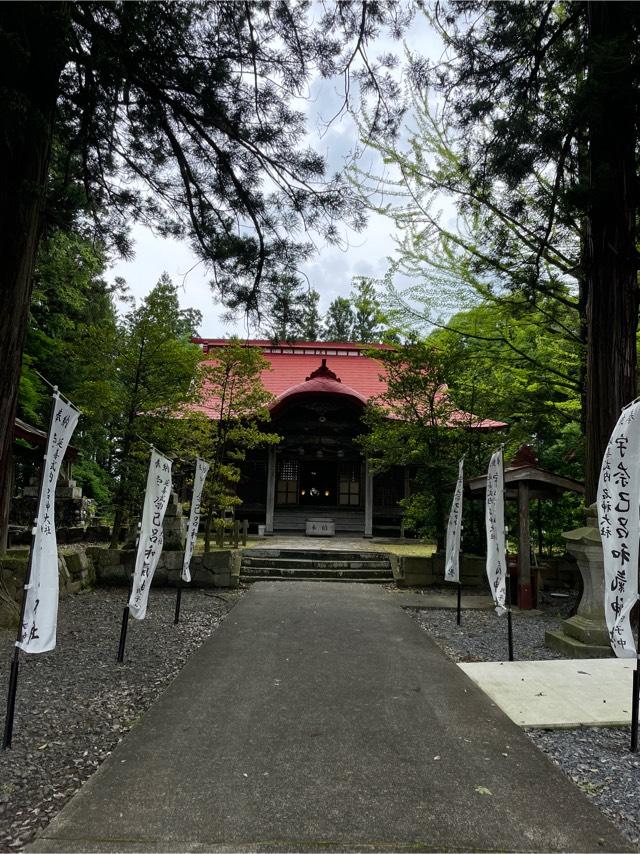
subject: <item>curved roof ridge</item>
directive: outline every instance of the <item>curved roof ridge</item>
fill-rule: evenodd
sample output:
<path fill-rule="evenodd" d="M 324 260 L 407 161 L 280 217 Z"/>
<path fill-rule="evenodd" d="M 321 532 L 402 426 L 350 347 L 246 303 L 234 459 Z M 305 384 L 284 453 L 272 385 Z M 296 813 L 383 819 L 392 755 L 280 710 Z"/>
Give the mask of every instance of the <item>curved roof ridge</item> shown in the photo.
<path fill-rule="evenodd" d="M 345 384 L 331 371 L 324 364 L 303 381 L 287 388 L 277 396 L 269 408 L 273 410 L 286 400 L 299 395 L 324 393 L 333 394 L 353 398 L 364 406 L 368 399 L 355 389 Z"/>

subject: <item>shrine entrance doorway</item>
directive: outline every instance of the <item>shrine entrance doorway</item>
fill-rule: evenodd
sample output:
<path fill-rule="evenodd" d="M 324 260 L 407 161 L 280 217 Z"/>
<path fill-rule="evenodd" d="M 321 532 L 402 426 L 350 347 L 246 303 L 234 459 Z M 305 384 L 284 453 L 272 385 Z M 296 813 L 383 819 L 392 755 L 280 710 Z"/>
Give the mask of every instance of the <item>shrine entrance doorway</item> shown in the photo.
<path fill-rule="evenodd" d="M 337 506 L 337 465 L 335 461 L 320 460 L 303 461 L 300 465 L 299 496 L 299 502 L 301 506 Z"/>

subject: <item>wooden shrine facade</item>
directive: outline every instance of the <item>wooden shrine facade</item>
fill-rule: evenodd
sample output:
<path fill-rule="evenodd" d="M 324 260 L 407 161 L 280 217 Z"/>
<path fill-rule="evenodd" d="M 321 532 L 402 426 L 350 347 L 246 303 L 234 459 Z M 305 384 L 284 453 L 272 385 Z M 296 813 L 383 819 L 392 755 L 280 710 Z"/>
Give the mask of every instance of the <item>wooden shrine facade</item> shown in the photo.
<path fill-rule="evenodd" d="M 270 408 L 272 430 L 282 437 L 278 446 L 249 454 L 244 464 L 237 495 L 242 499 L 241 516 L 249 520 L 252 529 L 264 524 L 266 534 L 285 532 L 304 532 L 307 519 L 316 517 L 333 519 L 336 533 L 370 537 L 374 535 L 399 536 L 402 530 L 402 509 L 399 502 L 411 493 L 412 470 L 397 466 L 382 474 L 373 474 L 357 439 L 366 429 L 361 420 L 366 403 L 386 390 L 383 364 L 365 353 L 363 345 L 344 343 L 306 342 L 275 344 L 268 341 L 248 341 L 246 345 L 260 348 L 271 367 L 262 374 L 263 385 L 275 396 Z M 226 343 L 223 339 L 195 339 L 215 361 L 215 351 Z M 367 345 L 366 350 L 381 349 L 387 345 Z"/>

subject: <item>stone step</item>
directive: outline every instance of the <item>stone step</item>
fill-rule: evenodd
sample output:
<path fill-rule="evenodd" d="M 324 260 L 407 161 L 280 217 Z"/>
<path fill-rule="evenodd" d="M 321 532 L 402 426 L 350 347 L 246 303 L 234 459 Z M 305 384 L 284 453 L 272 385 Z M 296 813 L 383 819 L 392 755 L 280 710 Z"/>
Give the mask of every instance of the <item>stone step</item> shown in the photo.
<path fill-rule="evenodd" d="M 609 647 L 610 643 L 610 639 L 606 626 L 601 626 L 577 614 L 561 622 L 561 627 L 565 634 L 575 638 L 584 644 Z"/>
<path fill-rule="evenodd" d="M 294 579 L 315 579 L 313 578 L 332 580 L 347 578 L 353 580 L 359 580 L 365 578 L 379 578 L 383 580 L 391 580 L 393 575 L 390 569 L 372 569 L 368 568 L 354 569 L 349 568 L 341 569 L 315 568 L 278 568 L 262 566 L 255 566 L 251 567 L 241 567 L 240 579 L 250 578 L 254 576 Z"/>
<path fill-rule="evenodd" d="M 284 576 L 272 575 L 257 576 L 247 575 L 240 578 L 243 583 L 250 584 L 260 581 L 273 582 L 293 582 L 297 581 L 316 582 L 328 582 L 368 584 L 382 584 L 389 583 L 391 578 L 366 577 L 362 578 L 334 577 L 321 576 L 317 577 L 303 577 L 299 575 Z"/>
<path fill-rule="evenodd" d="M 604 646 L 592 643 L 584 643 L 572 636 L 568 635 L 560 629 L 555 630 L 547 630 L 545 633 L 545 646 L 549 649 L 554 650 L 569 658 L 585 659 L 594 658 L 607 658 L 613 655 L 610 645 Z"/>
<path fill-rule="evenodd" d="M 388 555 L 384 552 L 364 551 L 352 551 L 337 549 L 328 549 L 306 548 L 302 549 L 270 548 L 248 548 L 243 551 L 242 556 L 250 558 L 257 557 L 303 560 L 356 560 L 360 561 L 379 560 L 389 561 Z"/>
<path fill-rule="evenodd" d="M 315 569 L 319 568 L 336 569 L 360 569 L 364 568 L 379 569 L 389 569 L 390 565 L 388 560 L 379 559 L 363 560 L 359 558 L 354 560 L 342 559 L 334 559 L 328 556 L 323 559 L 268 557 L 263 555 L 252 557 L 242 557 L 241 568 L 260 566 L 284 569 Z"/>

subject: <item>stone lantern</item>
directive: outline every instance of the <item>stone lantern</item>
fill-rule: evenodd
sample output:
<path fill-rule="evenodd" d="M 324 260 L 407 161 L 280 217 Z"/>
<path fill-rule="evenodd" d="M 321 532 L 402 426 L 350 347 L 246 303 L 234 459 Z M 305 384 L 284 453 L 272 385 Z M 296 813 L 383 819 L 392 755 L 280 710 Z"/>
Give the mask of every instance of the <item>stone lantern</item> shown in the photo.
<path fill-rule="evenodd" d="M 612 655 L 604 609 L 604 554 L 598 525 L 596 504 L 594 502 L 586 511 L 586 525 L 563 534 L 568 552 L 576 558 L 583 582 L 583 593 L 576 615 L 563 621 L 560 629 L 547 631 L 545 635 L 545 645 L 573 658 L 597 658 L 608 657 Z"/>

